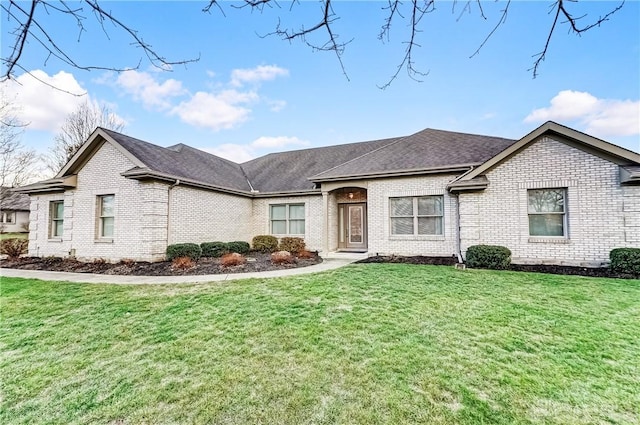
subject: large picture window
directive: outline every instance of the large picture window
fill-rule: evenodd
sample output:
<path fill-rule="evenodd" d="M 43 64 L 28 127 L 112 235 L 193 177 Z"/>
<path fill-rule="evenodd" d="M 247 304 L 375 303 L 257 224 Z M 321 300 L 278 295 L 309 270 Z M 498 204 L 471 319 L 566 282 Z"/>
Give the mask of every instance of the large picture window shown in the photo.
<path fill-rule="evenodd" d="M 436 196 L 408 197 L 398 197 L 390 198 L 390 221 L 391 235 L 443 235 L 443 210 L 444 198 L 441 194 Z"/>
<path fill-rule="evenodd" d="M 552 189 L 542 189 L 528 190 L 528 207 L 529 229 L 530 236 L 554 237 L 566 237 L 566 188 L 554 188 Z"/>
<path fill-rule="evenodd" d="M 114 207 L 115 195 L 103 195 L 98 197 L 98 236 L 101 238 L 113 238 L 114 232 L 114 223 L 115 211 Z"/>
<path fill-rule="evenodd" d="M 304 204 L 278 204 L 276 205 L 270 205 L 271 234 L 278 235 L 305 235 L 305 208 Z"/>
<path fill-rule="evenodd" d="M 64 201 L 50 201 L 50 227 L 49 236 L 52 238 L 58 238 L 62 237 L 63 233 L 64 213 Z"/>

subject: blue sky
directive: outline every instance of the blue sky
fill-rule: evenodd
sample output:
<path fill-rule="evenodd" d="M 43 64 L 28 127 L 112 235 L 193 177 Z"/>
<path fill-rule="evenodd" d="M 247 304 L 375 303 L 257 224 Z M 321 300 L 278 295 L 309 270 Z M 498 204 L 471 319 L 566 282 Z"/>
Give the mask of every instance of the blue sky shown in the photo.
<path fill-rule="evenodd" d="M 224 2 L 225 16 L 215 9 L 209 14 L 201 12 L 204 2 L 102 1 L 117 17 L 138 30 L 145 40 L 170 61 L 200 57 L 199 61 L 164 72 L 153 67 L 121 32 L 107 26 L 108 40 L 87 10 L 86 30 L 78 41 L 77 24 L 54 13 L 41 15 L 42 23 L 78 63 L 117 67 L 135 66 L 142 59 L 139 69 L 119 74 L 103 71 L 80 71 L 53 59 L 46 60 L 46 54 L 32 39 L 20 62 L 24 69 L 62 88 L 87 95 L 76 97 L 51 90 L 18 69 L 15 82 L 2 82 L 3 88 L 20 108 L 24 120 L 31 123 L 22 136 L 24 144 L 46 152 L 66 115 L 84 100 L 108 105 L 126 125 L 124 133 L 164 146 L 182 142 L 240 162 L 270 152 L 406 135 L 427 127 L 447 130 L 519 138 L 550 119 L 638 152 L 640 148 L 640 2 L 630 1 L 606 23 L 580 36 L 568 33 L 566 24 L 557 29 L 537 78 L 532 78 L 533 55 L 541 51 L 552 23 L 548 1 L 513 2 L 506 21 L 476 56 L 470 57 L 499 19 L 504 2 L 482 2 L 487 21 L 480 17 L 475 1 L 464 11 L 465 2 L 436 2 L 436 10 L 425 17 L 414 58 L 417 68 L 430 73 L 419 83 L 409 78 L 404 70 L 387 90 L 377 88 L 387 82 L 402 59 L 408 32 L 407 21 L 398 20 L 391 29 L 389 42 L 382 43 L 377 37 L 385 16 L 384 2 L 336 2 L 334 29 L 342 41 L 351 40 L 342 57 L 349 79 L 345 77 L 333 52 L 316 52 L 300 42 L 286 42 L 274 37 L 258 37 L 273 30 L 280 17 L 282 27 L 312 26 L 320 17 L 320 2 L 304 1 L 289 11 L 288 2 L 260 13 L 234 9 Z M 586 14 L 585 22 L 598 17 L 619 3 L 583 1 L 570 5 L 576 16 Z M 12 40 L 3 14 L 2 57 L 6 56 Z M 309 39 L 322 41 L 323 32 Z"/>

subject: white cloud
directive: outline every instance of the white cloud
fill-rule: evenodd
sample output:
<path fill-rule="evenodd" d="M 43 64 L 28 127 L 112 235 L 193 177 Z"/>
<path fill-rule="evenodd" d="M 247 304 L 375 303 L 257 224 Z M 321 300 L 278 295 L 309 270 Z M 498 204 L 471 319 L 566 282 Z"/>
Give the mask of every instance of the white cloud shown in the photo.
<path fill-rule="evenodd" d="M 200 148 L 203 150 L 210 153 L 223 158 L 239 163 L 245 162 L 254 158 L 257 156 L 254 150 L 250 146 L 237 144 L 223 144 L 216 147 L 208 148 Z"/>
<path fill-rule="evenodd" d="M 72 94 L 82 94 L 86 93 L 72 74 L 61 71 L 52 76 L 41 70 L 34 70 L 29 73 L 22 74 L 14 80 L 5 80 L 1 85 L 8 98 L 15 102 L 17 107 L 20 111 L 20 119 L 29 124 L 29 128 L 39 130 L 57 132 L 66 119 L 67 115 L 73 112 L 79 105 L 87 100 L 87 96 L 76 96 Z"/>
<path fill-rule="evenodd" d="M 274 137 L 262 136 L 251 143 L 251 146 L 255 148 L 281 148 L 288 145 L 295 145 L 300 146 L 309 145 L 309 142 L 301 140 L 296 137 L 280 136 Z"/>
<path fill-rule="evenodd" d="M 155 76 L 147 72 L 141 72 L 133 70 L 129 70 L 121 73 L 116 80 L 116 85 L 123 89 L 127 93 L 132 95 L 135 100 L 140 101 L 148 108 L 156 107 L 162 109 L 167 109 L 171 107 L 170 99 L 172 98 L 184 95 L 186 91 L 179 80 L 169 79 L 161 83 L 156 80 Z"/>
<path fill-rule="evenodd" d="M 283 100 L 270 100 L 269 102 L 268 100 L 269 109 L 273 112 L 278 112 L 285 108 L 287 104 L 287 102 Z"/>
<path fill-rule="evenodd" d="M 232 96 L 231 92 L 224 92 L 218 95 L 204 92 L 197 92 L 192 98 L 187 101 L 182 102 L 171 110 L 171 114 L 179 116 L 181 120 L 189 124 L 214 130 L 227 129 L 232 128 L 236 125 L 247 120 L 251 110 L 239 105 L 250 101 L 254 98 L 244 93 L 239 93 L 237 97 Z"/>
<path fill-rule="evenodd" d="M 550 107 L 535 109 L 525 118 L 524 122 L 541 122 L 549 120 L 562 121 L 577 121 L 584 131 L 597 137 L 618 136 L 630 136 L 640 134 L 640 101 L 609 99 L 599 99 L 587 92 L 565 90 L 559 92 L 550 102 Z"/>
<path fill-rule="evenodd" d="M 246 83 L 258 83 L 264 81 L 270 81 L 280 76 L 288 76 L 289 72 L 287 69 L 279 67 L 275 65 L 261 65 L 254 68 L 246 69 L 234 69 L 231 74 L 231 86 L 239 87 Z"/>

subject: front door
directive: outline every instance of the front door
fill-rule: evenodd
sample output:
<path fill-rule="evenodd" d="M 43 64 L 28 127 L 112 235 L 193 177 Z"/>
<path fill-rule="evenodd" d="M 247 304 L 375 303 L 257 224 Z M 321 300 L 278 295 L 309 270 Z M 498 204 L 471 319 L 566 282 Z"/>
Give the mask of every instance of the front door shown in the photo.
<path fill-rule="evenodd" d="M 340 231 L 339 244 L 340 248 L 347 250 L 362 251 L 367 251 L 367 234 L 366 207 L 366 203 L 355 203 L 353 204 L 343 204 L 339 205 L 340 223 Z"/>

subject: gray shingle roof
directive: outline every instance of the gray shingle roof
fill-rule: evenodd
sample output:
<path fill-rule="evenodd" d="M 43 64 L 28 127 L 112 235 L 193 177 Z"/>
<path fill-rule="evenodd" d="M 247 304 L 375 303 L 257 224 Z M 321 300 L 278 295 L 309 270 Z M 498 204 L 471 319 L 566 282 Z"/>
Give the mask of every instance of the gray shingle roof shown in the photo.
<path fill-rule="evenodd" d="M 153 171 L 190 179 L 217 186 L 246 191 L 251 190 L 240 165 L 233 162 L 183 144 L 179 144 L 165 148 L 109 130 L 103 129 L 106 133 Z"/>
<path fill-rule="evenodd" d="M 20 193 L 13 192 L 10 187 L 0 187 L 0 210 L 19 211 L 26 211 L 30 210 L 30 200 L 29 195 Z"/>
<path fill-rule="evenodd" d="M 481 164 L 516 142 L 516 140 L 487 136 L 461 133 L 430 129 L 426 129 L 412 135 L 398 139 L 393 143 L 368 153 L 311 177 L 315 180 L 334 179 L 343 177 L 398 173 L 414 170 L 434 169 L 448 167 L 476 165 Z"/>
<path fill-rule="evenodd" d="M 309 178 L 317 181 L 336 179 L 343 177 L 373 175 L 443 167 L 466 166 L 480 164 L 516 142 L 510 139 L 427 129 L 406 137 L 393 138 L 269 154 L 241 164 L 235 163 L 186 145 L 180 144 L 165 148 L 109 130 L 102 129 L 151 170 L 216 186 L 243 191 L 256 190 L 263 193 L 313 190 L 314 184 Z"/>
<path fill-rule="evenodd" d="M 391 138 L 364 142 L 314 148 L 278 153 L 272 153 L 241 164 L 253 187 L 261 192 L 269 192 L 307 190 L 313 189 L 314 185 L 308 178 L 309 177 L 396 141 L 398 138 Z"/>

